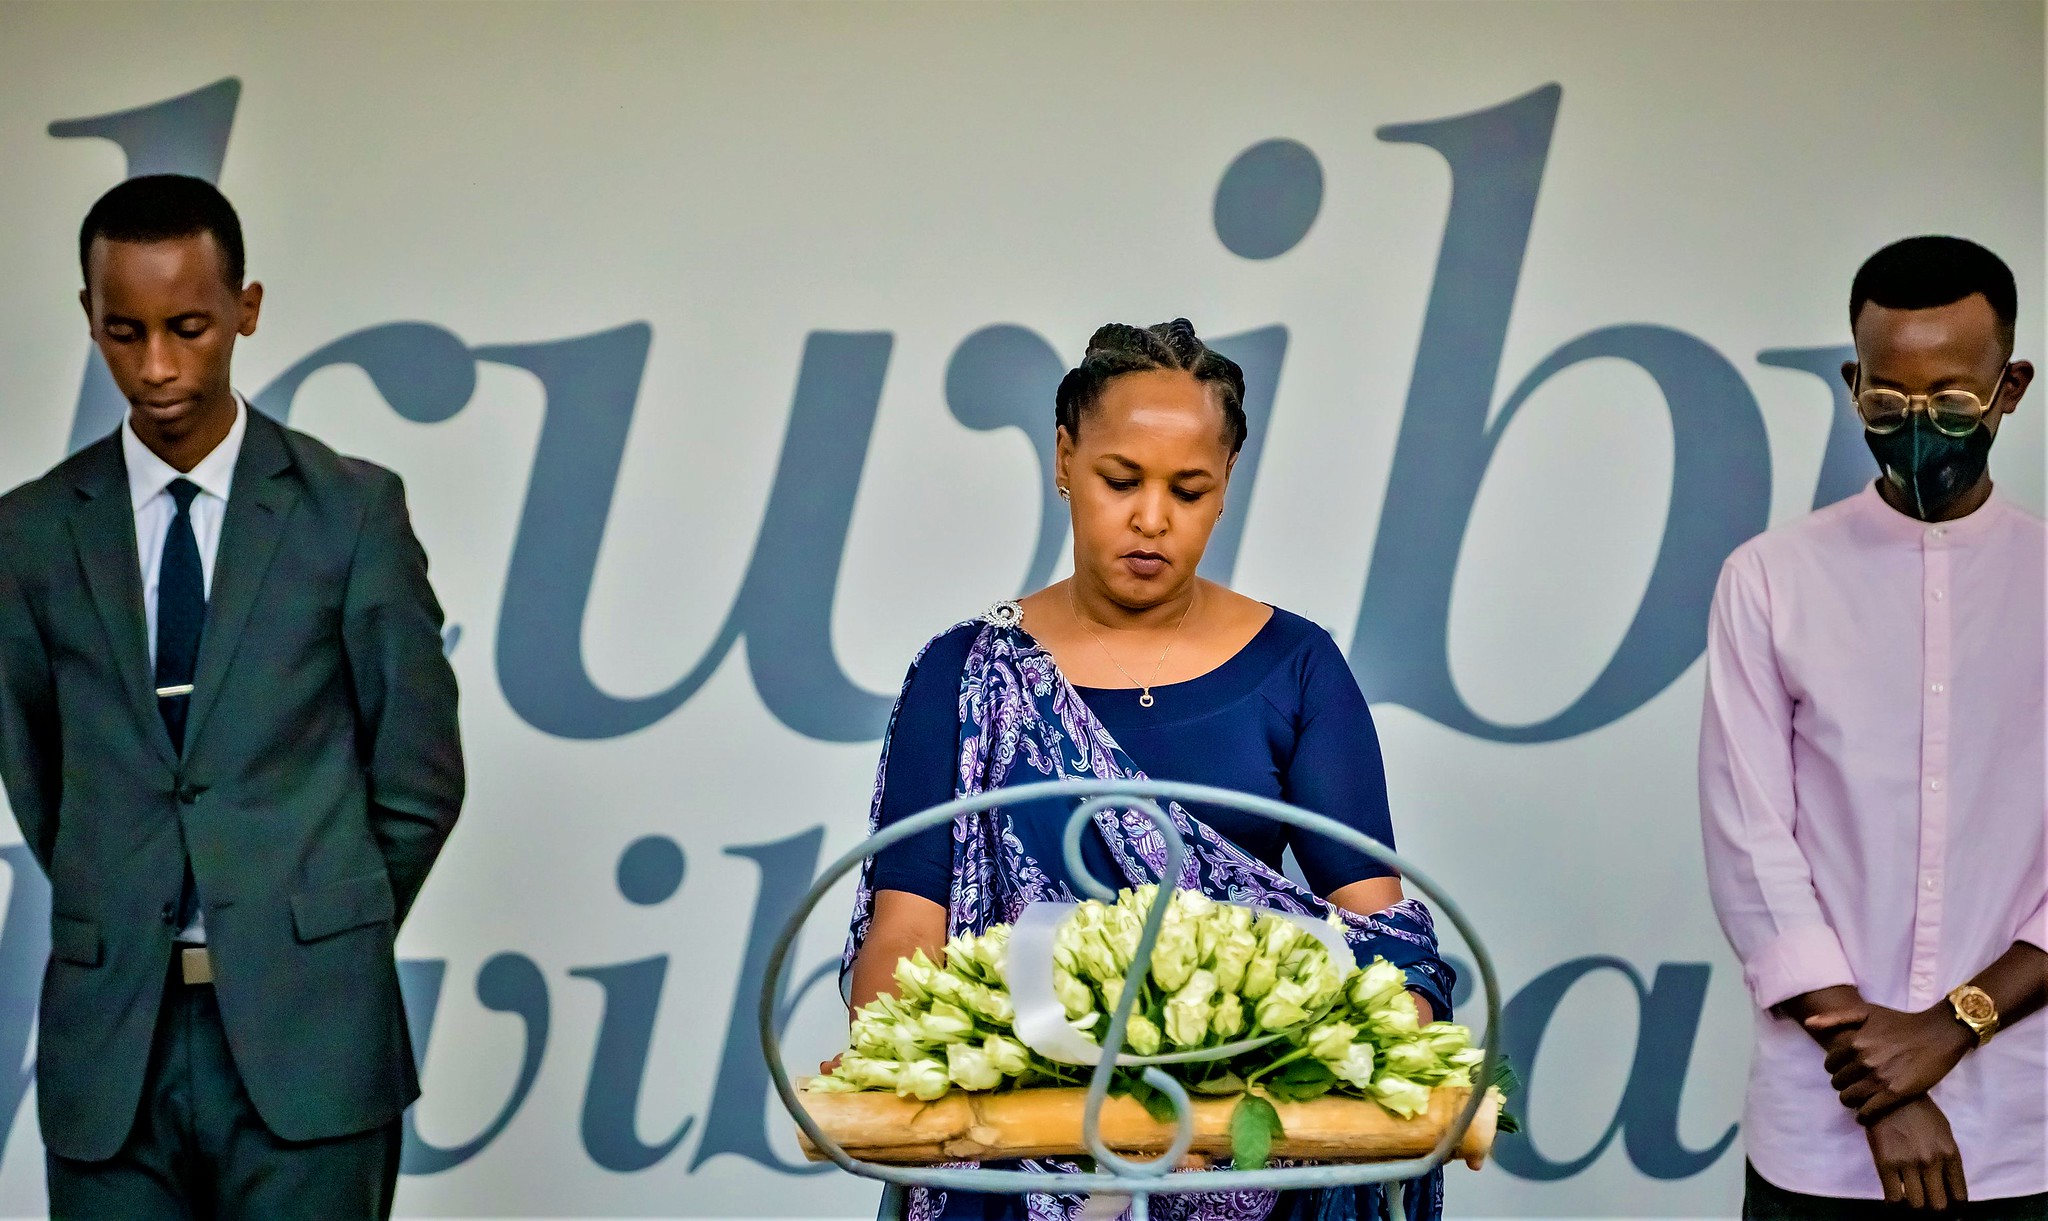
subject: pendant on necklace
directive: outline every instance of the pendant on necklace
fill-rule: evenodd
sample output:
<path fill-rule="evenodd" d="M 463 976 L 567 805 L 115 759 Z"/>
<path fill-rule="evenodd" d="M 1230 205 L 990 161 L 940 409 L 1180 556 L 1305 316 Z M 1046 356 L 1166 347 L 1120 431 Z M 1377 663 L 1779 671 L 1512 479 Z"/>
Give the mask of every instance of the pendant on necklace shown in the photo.
<path fill-rule="evenodd" d="M 1143 688 L 1141 692 L 1138 702 L 1141 707 L 1148 708 L 1154 706 L 1155 700 L 1149 688 Z"/>

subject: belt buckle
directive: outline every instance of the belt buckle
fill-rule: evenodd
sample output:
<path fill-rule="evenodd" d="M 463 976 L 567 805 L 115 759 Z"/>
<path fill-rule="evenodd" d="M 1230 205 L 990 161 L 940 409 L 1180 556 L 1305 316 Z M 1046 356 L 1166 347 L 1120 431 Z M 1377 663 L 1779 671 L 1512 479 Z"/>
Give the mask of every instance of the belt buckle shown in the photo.
<path fill-rule="evenodd" d="M 209 952 L 206 946 L 179 946 L 180 980 L 187 985 L 211 985 L 215 980 Z"/>

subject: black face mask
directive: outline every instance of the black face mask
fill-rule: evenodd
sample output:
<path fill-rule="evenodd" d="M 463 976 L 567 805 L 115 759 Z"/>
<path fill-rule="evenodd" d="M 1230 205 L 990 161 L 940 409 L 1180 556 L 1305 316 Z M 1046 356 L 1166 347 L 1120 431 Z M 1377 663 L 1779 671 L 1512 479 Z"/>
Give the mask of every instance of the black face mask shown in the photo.
<path fill-rule="evenodd" d="M 1940 517 L 1981 478 L 1987 466 L 1993 435 L 1981 423 L 1965 437 L 1953 437 L 1936 430 L 1923 415 L 1914 415 L 1902 429 L 1886 434 L 1865 433 L 1865 441 L 1882 468 L 1883 478 L 1908 496 L 1918 518 L 1926 522 Z"/>

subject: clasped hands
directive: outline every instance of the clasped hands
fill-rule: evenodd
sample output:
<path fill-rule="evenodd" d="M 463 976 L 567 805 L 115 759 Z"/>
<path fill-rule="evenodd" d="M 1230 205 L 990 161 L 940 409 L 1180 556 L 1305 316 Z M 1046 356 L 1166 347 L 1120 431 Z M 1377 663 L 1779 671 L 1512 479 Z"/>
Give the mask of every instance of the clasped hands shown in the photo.
<path fill-rule="evenodd" d="M 1912 1014 L 1866 1003 L 1833 1008 L 1805 1019 L 1804 1025 L 1826 1050 L 1825 1065 L 1842 1101 L 1865 1127 L 1887 1201 L 1922 1209 L 1943 1210 L 1968 1198 L 1961 1158 L 1946 1117 L 1928 1093 L 1977 1043 L 1975 1035 L 1955 1019 L 1947 1004 Z"/>

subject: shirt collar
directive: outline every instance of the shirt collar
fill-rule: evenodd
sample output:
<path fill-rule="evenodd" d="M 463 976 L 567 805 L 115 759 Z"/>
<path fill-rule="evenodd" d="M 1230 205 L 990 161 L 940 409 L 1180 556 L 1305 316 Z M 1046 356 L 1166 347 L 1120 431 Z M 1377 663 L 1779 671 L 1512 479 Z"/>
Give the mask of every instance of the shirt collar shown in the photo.
<path fill-rule="evenodd" d="M 1964 517 L 1942 522 L 1925 522 L 1898 511 L 1884 500 L 1873 479 L 1854 499 L 1861 517 L 1882 537 L 1904 541 L 1917 541 L 1927 537 L 1944 538 L 1954 545 L 1979 540 L 2005 516 L 2006 504 L 1994 490 L 1980 507 Z"/>
<path fill-rule="evenodd" d="M 179 472 L 150 450 L 133 430 L 131 421 L 124 419 L 120 433 L 133 510 L 137 510 L 165 491 L 172 482 L 180 478 L 188 479 L 206 493 L 224 502 L 229 498 L 235 468 L 243 442 L 249 408 L 237 391 L 235 420 L 225 438 L 189 472 Z"/>

